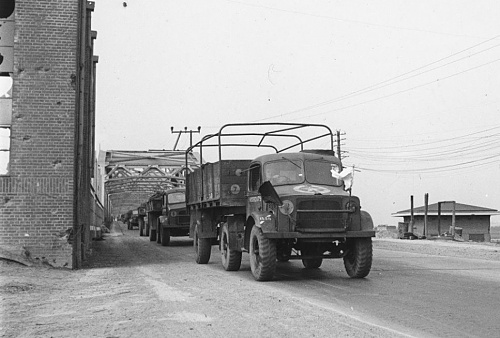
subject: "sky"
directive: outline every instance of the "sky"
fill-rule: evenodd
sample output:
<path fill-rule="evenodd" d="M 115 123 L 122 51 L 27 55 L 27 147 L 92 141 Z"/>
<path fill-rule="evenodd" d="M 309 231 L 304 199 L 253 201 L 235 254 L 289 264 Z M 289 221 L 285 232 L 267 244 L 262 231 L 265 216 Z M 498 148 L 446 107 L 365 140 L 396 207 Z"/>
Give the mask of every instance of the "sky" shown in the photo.
<path fill-rule="evenodd" d="M 193 139 L 216 132 L 226 123 L 247 122 L 291 122 L 324 124 L 342 132 L 343 164 L 356 167 L 352 193 L 360 197 L 363 209 L 371 213 L 375 225 L 396 224 L 403 219 L 391 217 L 391 213 L 410 208 L 410 195 L 414 196 L 416 206 L 424 205 L 424 194 L 429 193 L 429 203 L 453 200 L 462 203 L 500 210 L 500 3 L 495 0 L 463 1 L 450 0 L 314 1 L 270 0 L 266 1 L 192 0 L 176 1 L 162 0 L 138 1 L 97 0 L 92 19 L 92 29 L 97 31 L 94 53 L 98 55 L 96 109 L 96 146 L 101 150 L 129 150 L 172 149 L 178 136 L 169 129 L 202 129 Z M 189 138 L 183 134 L 177 148 L 189 146 Z M 500 216 L 494 216 L 491 223 L 500 225 Z"/>

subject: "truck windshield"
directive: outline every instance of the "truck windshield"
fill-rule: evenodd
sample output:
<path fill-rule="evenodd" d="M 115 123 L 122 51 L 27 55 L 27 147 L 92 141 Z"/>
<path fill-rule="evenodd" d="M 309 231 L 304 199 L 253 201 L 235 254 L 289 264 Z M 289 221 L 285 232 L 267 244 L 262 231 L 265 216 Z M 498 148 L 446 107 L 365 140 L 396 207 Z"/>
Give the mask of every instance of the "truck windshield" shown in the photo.
<path fill-rule="evenodd" d="M 297 160 L 284 159 L 266 163 L 264 166 L 264 181 L 270 181 L 273 185 L 296 184 L 304 182 L 304 171 L 302 162 Z"/>
<path fill-rule="evenodd" d="M 180 193 L 176 193 L 168 194 L 168 203 L 181 203 L 185 202 L 185 194 L 182 192 L 178 192 Z"/>
<path fill-rule="evenodd" d="M 305 163 L 305 172 L 307 181 L 312 184 L 318 184 L 338 186 L 342 186 L 343 182 L 341 178 L 338 175 L 339 167 L 337 163 L 330 162 L 323 160 L 307 160 Z"/>

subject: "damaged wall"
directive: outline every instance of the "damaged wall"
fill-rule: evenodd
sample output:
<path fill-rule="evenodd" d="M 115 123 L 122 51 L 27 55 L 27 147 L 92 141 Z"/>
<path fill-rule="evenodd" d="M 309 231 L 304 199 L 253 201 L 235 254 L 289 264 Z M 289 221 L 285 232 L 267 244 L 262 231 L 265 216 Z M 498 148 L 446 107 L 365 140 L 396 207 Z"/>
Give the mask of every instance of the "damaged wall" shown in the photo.
<path fill-rule="evenodd" d="M 24 248 L 33 261 L 39 260 L 56 267 L 77 268 L 90 248 L 88 232 L 90 219 L 83 220 L 74 215 L 88 213 L 94 201 L 83 201 L 78 197 L 93 198 L 92 194 L 79 194 L 80 190 L 90 190 L 91 169 L 88 165 L 89 160 L 81 161 L 82 157 L 93 156 L 93 114 L 89 93 L 84 91 L 93 80 L 88 77 L 93 75 L 81 62 L 82 56 L 92 59 L 92 54 L 88 55 L 87 44 L 82 44 L 82 37 L 90 36 L 90 21 L 87 17 L 88 7 L 91 2 L 76 0 L 45 1 L 17 0 L 15 4 L 14 68 L 13 74 L 11 139 L 9 169 L 8 175 L 0 176 L 0 246 Z M 87 154 L 82 155 L 80 149 L 85 149 Z M 89 210 L 80 210 L 82 204 Z M 91 115 L 91 119 L 79 117 Z M 88 33 L 81 35 L 82 28 Z"/>

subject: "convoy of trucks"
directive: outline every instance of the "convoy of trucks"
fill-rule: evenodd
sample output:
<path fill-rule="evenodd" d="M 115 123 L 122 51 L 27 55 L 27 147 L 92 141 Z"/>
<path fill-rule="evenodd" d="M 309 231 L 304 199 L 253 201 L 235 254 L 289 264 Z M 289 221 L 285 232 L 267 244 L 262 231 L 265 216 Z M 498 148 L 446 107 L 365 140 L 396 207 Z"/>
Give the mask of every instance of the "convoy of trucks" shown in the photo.
<path fill-rule="evenodd" d="M 342 258 L 347 274 L 353 278 L 363 278 L 369 274 L 372 263 L 372 239 L 375 235 L 372 219 L 368 212 L 361 209 L 360 199 L 352 194 L 351 183 L 352 172 L 343 167 L 340 157 L 335 156 L 334 135 L 328 126 L 317 124 L 281 123 L 239 123 L 223 125 L 217 133 L 207 135 L 186 150 L 185 183 L 153 194 L 146 203 L 133 212 L 131 218 L 136 217 L 140 235 L 165 246 L 169 245 L 172 236 L 190 236 L 193 240 L 196 264 L 205 264 L 209 262 L 213 245 L 219 246 L 223 268 L 228 271 L 240 270 L 243 251 L 249 254 L 252 276 L 258 281 L 271 280 L 274 276 L 277 263 L 296 259 L 301 261 L 306 269 L 318 269 L 325 259 Z M 188 155 L 199 152 L 199 163 L 194 166 L 187 163 Z M 215 153 L 215 162 L 206 162 L 209 152 Z M 242 158 L 241 154 L 247 154 L 249 158 Z M 255 157 L 250 149 L 257 150 Z"/>

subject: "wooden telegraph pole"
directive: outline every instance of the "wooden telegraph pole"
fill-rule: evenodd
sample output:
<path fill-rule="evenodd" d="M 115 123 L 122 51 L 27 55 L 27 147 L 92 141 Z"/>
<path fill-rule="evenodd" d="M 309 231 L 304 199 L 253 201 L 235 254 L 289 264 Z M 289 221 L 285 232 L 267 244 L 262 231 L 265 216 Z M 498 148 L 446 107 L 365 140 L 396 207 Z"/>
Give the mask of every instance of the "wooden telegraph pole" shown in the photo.
<path fill-rule="evenodd" d="M 190 135 L 190 147 L 192 147 L 193 143 L 192 134 L 195 133 L 200 133 L 201 129 L 201 125 L 197 127 L 197 131 L 191 130 L 193 129 L 189 130 L 187 129 L 189 128 L 185 127 L 184 130 L 174 130 L 174 128 L 172 125 L 171 129 L 171 133 L 174 134 L 178 134 L 178 136 L 175 144 L 173 148 L 173 150 L 176 150 L 181 134 L 185 133 L 189 133 Z"/>

